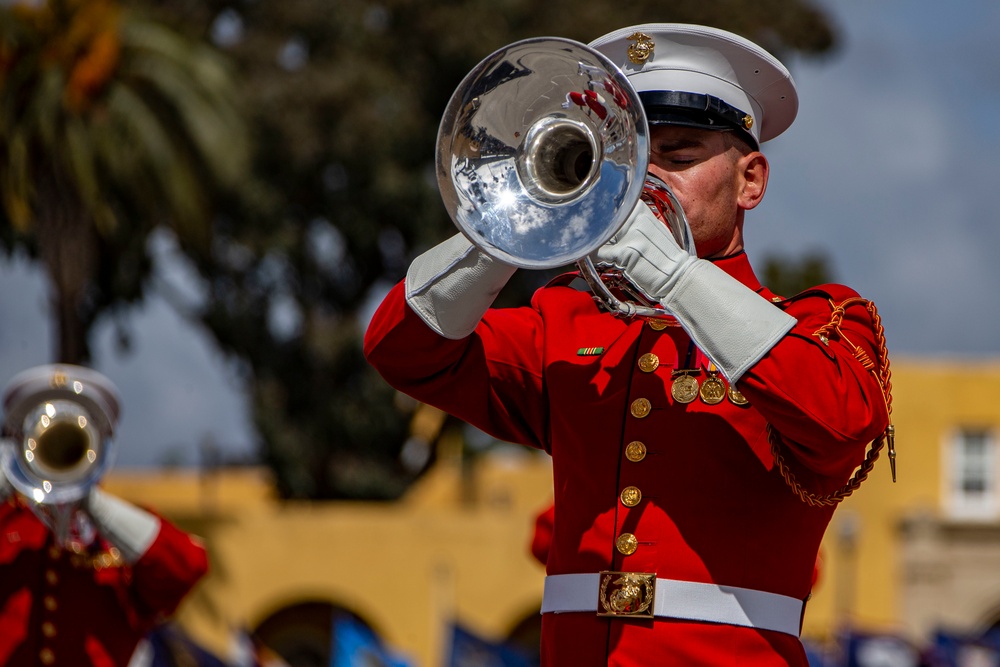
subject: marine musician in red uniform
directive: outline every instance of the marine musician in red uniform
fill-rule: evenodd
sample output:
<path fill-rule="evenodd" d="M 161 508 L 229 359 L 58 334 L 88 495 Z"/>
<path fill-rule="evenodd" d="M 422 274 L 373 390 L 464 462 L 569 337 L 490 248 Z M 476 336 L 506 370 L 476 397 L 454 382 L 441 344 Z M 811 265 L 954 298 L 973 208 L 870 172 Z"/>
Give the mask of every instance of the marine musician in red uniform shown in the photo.
<path fill-rule="evenodd" d="M 86 447 L 80 463 L 72 465 L 88 476 L 90 464 L 100 465 L 101 447 L 106 445 L 117 422 L 119 403 L 114 386 L 101 374 L 78 366 L 55 365 L 32 368 L 12 379 L 4 393 L 4 437 L 0 475 L 0 664 L 9 667 L 47 665 L 126 667 L 139 641 L 158 623 L 167 619 L 208 569 L 206 551 L 200 541 L 159 516 L 90 484 L 75 502 L 50 502 L 46 495 L 60 493 L 58 480 L 45 487 L 46 480 L 34 489 L 16 459 L 24 429 L 21 418 L 37 406 L 49 407 L 50 427 L 57 419 L 60 402 L 66 396 L 90 409 L 73 416 L 88 428 L 94 428 L 95 441 Z M 93 461 L 87 461 L 86 452 L 94 452 Z M 52 468 L 54 480 L 60 472 Z"/>
<path fill-rule="evenodd" d="M 625 73 L 642 103 L 650 127 L 650 172 L 673 190 L 688 218 L 697 253 L 687 254 L 647 203 L 639 202 L 617 234 L 593 254 L 595 262 L 620 268 L 628 279 L 672 314 L 674 319 L 615 317 L 565 276 L 536 291 L 529 306 L 492 309 L 493 299 L 515 271 L 458 235 L 421 254 L 380 306 L 366 333 L 367 358 L 395 388 L 469 422 L 500 439 L 543 449 L 553 456 L 554 510 L 542 609 L 542 661 L 547 667 L 778 665 L 808 665 L 799 636 L 819 546 L 837 503 L 863 480 L 891 432 L 888 366 L 880 321 L 872 304 L 843 285 L 821 285 L 797 295 L 776 295 L 760 284 L 744 251 L 744 217 L 765 195 L 770 166 L 759 145 L 785 131 L 798 111 L 794 80 L 780 62 L 754 43 L 728 32 L 691 24 L 648 24 L 617 30 L 591 43 Z"/>

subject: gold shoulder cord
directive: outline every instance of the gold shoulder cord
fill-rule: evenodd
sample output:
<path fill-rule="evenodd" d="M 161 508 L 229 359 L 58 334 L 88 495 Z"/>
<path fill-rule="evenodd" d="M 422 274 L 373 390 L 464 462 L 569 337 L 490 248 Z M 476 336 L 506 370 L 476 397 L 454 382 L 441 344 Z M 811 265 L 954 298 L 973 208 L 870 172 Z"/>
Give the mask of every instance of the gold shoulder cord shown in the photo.
<path fill-rule="evenodd" d="M 853 348 L 854 355 L 869 372 L 873 373 L 881 389 L 889 418 L 889 424 L 886 429 L 871 445 L 862 464 L 847 483 L 835 492 L 821 496 L 810 492 L 803 487 L 789 468 L 782 453 L 783 440 L 778 431 L 768 424 L 767 429 L 772 455 L 781 475 L 794 492 L 803 502 L 815 507 L 826 507 L 836 505 L 852 494 L 868 477 L 883 447 L 887 446 L 893 483 L 896 479 L 894 428 L 891 422 L 892 403 L 891 394 L 891 378 L 883 328 L 874 303 L 856 296 L 837 305 L 831 300 L 832 315 L 830 322 L 813 333 L 824 345 L 828 345 L 832 334 Z M 864 305 L 871 317 L 876 339 L 876 358 L 873 362 L 865 351 L 851 342 L 843 333 L 840 327 L 847 307 L 858 304 Z"/>

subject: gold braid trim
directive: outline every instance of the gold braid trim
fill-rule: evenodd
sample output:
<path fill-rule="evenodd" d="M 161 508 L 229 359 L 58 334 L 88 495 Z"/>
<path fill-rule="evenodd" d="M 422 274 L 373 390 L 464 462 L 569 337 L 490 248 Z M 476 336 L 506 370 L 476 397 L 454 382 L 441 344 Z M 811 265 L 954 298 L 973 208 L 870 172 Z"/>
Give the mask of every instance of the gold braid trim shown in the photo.
<path fill-rule="evenodd" d="M 894 428 L 891 422 L 892 405 L 891 390 L 891 377 L 883 327 L 875 305 L 869 300 L 856 297 L 837 304 L 831 300 L 831 321 L 812 334 L 827 346 L 831 337 L 835 336 L 853 348 L 854 355 L 868 371 L 873 374 L 880 387 L 886 406 L 889 424 L 885 432 L 872 442 L 861 465 L 843 487 L 827 495 L 817 495 L 804 488 L 790 469 L 782 452 L 784 442 L 778 431 L 768 424 L 767 429 L 771 452 L 778 470 L 787 484 L 802 501 L 813 507 L 828 507 L 838 504 L 853 493 L 868 477 L 883 448 L 887 443 L 893 482 L 896 478 L 895 463 Z M 874 362 L 865 351 L 851 342 L 840 329 L 847 306 L 863 304 L 871 317 L 876 343 L 876 358 Z"/>

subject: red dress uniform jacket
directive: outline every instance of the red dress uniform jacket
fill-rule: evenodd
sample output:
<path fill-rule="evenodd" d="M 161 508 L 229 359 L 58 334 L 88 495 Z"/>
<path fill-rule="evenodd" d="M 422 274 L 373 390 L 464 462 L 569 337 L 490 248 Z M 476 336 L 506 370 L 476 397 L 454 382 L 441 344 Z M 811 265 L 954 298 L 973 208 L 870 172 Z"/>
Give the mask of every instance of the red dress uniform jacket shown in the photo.
<path fill-rule="evenodd" d="M 551 284 L 535 293 L 530 307 L 490 310 L 472 335 L 460 341 L 439 337 L 407 306 L 402 283 L 389 292 L 366 333 L 366 357 L 389 383 L 403 392 L 461 418 L 500 439 L 543 449 L 552 455 L 555 511 L 547 574 L 594 573 L 606 570 L 656 573 L 657 577 L 754 589 L 805 600 L 809 593 L 817 551 L 834 509 L 809 506 L 794 494 L 774 464 L 766 427 L 769 422 L 784 437 L 784 457 L 804 488 L 824 494 L 840 488 L 863 460 L 867 444 L 887 428 L 888 408 L 878 380 L 855 356 L 855 346 L 876 360 L 875 333 L 864 305 L 846 309 L 839 331 L 824 343 L 815 333 L 831 321 L 832 304 L 858 295 L 845 287 L 831 285 L 779 303 L 798 324 L 738 382 L 738 389 L 750 403 L 677 403 L 671 396 L 672 371 L 698 366 L 703 381 L 711 371 L 703 354 L 692 348 L 688 335 L 678 326 L 658 330 L 643 320 L 623 320 L 600 311 L 589 293 Z M 653 620 L 606 618 L 579 612 L 542 615 L 542 659 L 548 667 L 628 666 L 807 665 L 803 649 L 796 636 L 767 630 L 660 618 Z M 768 300 L 774 295 L 761 287 L 743 253 L 716 264 Z M 616 549 L 616 539 L 627 532 L 635 536 L 638 546 L 629 556 Z M 639 490 L 642 500 L 629 508 L 621 498 L 627 486 Z M 648 415 L 631 411 L 638 398 L 649 401 Z"/>
<path fill-rule="evenodd" d="M 14 496 L 0 504 L 0 664 L 7 666 L 60 665 L 110 667 L 127 665 L 137 644 L 154 625 L 169 615 L 207 570 L 207 557 L 203 545 L 162 518 L 158 535 L 144 555 L 131 567 L 113 559 L 105 551 L 85 557 L 54 546 L 51 531 Z"/>

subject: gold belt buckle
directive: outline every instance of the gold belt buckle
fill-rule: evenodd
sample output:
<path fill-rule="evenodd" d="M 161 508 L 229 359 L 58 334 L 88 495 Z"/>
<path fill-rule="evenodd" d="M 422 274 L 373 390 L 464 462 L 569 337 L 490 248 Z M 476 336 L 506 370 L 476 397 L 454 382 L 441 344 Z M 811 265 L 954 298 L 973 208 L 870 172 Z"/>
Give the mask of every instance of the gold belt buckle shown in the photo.
<path fill-rule="evenodd" d="M 597 613 L 599 617 L 627 617 L 654 618 L 654 599 L 656 584 L 656 573 L 621 572 L 615 571 L 601 571 L 600 576 L 600 583 Z"/>

